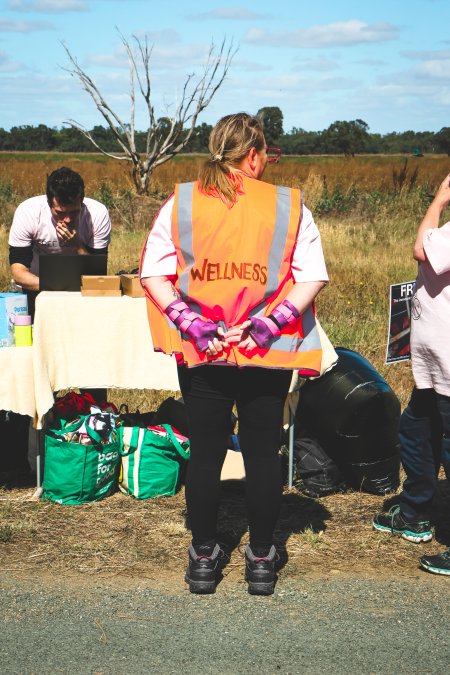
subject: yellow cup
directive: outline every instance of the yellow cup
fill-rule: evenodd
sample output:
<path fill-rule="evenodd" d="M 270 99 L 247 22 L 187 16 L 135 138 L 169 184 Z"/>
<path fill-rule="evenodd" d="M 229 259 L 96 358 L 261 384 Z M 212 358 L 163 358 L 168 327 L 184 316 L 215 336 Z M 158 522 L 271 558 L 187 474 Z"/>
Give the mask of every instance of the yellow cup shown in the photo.
<path fill-rule="evenodd" d="M 14 320 L 15 326 L 14 324 L 15 347 L 27 346 L 32 346 L 32 333 L 31 316 L 25 315 L 15 315 Z"/>

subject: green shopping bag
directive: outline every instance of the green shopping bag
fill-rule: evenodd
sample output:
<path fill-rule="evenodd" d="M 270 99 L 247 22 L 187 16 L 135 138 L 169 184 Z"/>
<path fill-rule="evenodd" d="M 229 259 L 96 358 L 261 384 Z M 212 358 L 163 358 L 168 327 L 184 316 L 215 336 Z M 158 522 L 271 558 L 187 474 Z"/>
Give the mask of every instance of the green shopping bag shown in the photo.
<path fill-rule="evenodd" d="M 101 436 L 86 423 L 90 415 L 80 417 L 72 423 L 60 429 L 52 429 L 50 434 L 45 434 L 45 460 L 43 486 L 43 499 L 63 504 L 74 505 L 98 501 L 109 495 L 116 489 L 118 476 L 120 469 L 120 438 L 117 431 L 113 432 L 115 440 L 108 443 L 101 443 Z M 85 430 L 94 443 L 89 445 L 80 443 L 61 440 L 67 434 L 79 430 L 86 420 Z M 63 420 L 60 425 L 65 425 Z"/>
<path fill-rule="evenodd" d="M 156 433 L 150 428 L 128 427 L 124 426 L 119 428 L 121 443 L 122 465 L 119 481 L 119 488 L 125 493 L 140 499 L 174 495 L 179 488 L 185 461 L 189 459 L 189 440 L 181 443 L 176 438 L 170 425 L 162 424 L 167 434 L 163 436 Z"/>

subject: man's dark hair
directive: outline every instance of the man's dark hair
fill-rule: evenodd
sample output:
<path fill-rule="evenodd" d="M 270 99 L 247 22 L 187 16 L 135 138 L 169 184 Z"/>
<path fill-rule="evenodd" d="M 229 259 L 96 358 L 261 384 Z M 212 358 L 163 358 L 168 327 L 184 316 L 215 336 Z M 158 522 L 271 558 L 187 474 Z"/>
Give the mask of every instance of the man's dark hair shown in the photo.
<path fill-rule="evenodd" d="M 82 201 L 84 197 L 84 182 L 82 178 L 78 173 L 67 167 L 61 167 L 50 174 L 47 178 L 46 194 L 49 206 L 53 207 L 53 199 L 56 198 L 59 203 L 63 205 L 73 204 L 78 201 Z"/>

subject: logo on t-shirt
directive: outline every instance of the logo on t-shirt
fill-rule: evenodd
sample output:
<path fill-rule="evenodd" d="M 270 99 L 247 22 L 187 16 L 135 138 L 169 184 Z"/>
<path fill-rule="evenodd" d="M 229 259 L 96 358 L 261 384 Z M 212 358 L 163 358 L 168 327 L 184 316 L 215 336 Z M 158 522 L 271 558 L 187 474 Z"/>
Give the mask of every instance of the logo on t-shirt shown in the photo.
<path fill-rule="evenodd" d="M 57 241 L 48 240 L 44 239 L 37 239 L 36 242 L 38 245 L 46 248 L 55 247 L 59 247 L 59 242 Z"/>

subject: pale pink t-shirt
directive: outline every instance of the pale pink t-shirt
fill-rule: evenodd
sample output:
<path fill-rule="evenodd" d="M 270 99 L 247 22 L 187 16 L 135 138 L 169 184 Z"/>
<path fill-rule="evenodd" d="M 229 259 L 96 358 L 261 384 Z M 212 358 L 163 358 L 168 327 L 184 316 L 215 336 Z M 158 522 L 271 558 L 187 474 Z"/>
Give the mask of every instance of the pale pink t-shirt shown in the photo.
<path fill-rule="evenodd" d="M 439 228 L 427 230 L 424 235 L 423 242 L 427 260 L 419 264 L 415 293 L 413 297 L 411 319 L 411 353 L 413 376 L 418 389 L 432 388 L 439 394 L 450 396 L 450 221 Z"/>
<path fill-rule="evenodd" d="M 33 246 L 33 257 L 30 269 L 34 274 L 39 275 L 39 253 L 54 253 L 75 254 L 75 250 L 69 246 L 62 247 L 56 233 L 56 225 L 52 217 L 46 195 L 41 195 L 25 200 L 16 209 L 9 235 L 9 246 L 24 247 Z M 101 203 L 93 199 L 85 198 L 82 205 L 77 228 L 78 236 L 82 243 L 92 248 L 100 249 L 108 247 L 110 241 L 111 223 L 107 208 Z"/>
<path fill-rule="evenodd" d="M 171 217 L 174 200 L 173 194 L 164 204 L 156 218 L 147 240 L 141 267 L 141 278 L 156 276 L 172 276 L 176 274 L 177 264 L 176 253 L 171 234 Z M 328 277 L 319 232 L 314 222 L 311 212 L 308 208 L 303 207 L 303 215 L 291 264 L 292 273 L 295 282 L 320 281 L 328 281 Z"/>

